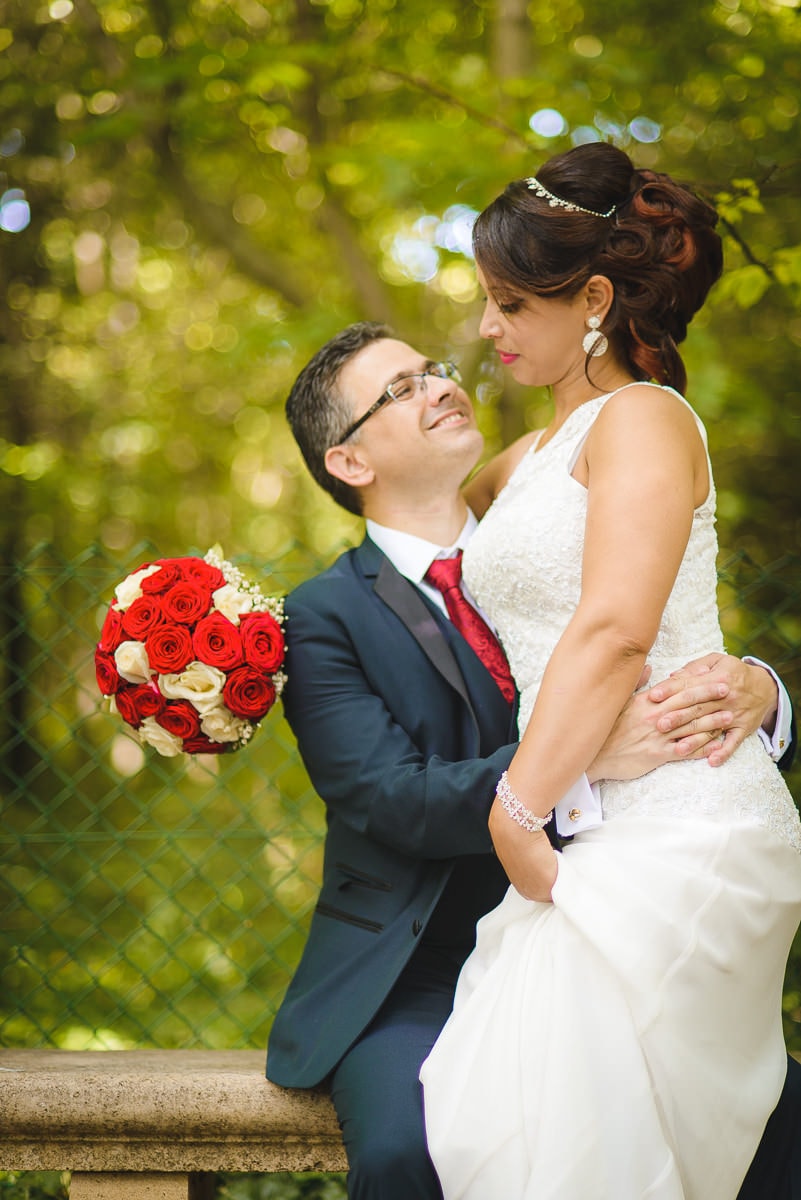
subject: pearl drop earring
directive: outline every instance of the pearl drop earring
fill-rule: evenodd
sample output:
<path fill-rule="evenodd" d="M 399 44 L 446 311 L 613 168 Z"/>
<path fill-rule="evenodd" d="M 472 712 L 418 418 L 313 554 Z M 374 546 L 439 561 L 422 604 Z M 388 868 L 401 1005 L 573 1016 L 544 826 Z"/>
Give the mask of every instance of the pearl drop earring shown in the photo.
<path fill-rule="evenodd" d="M 583 336 L 582 347 L 587 356 L 598 357 L 606 353 L 608 349 L 608 340 L 604 334 L 599 331 L 601 320 L 597 315 L 592 315 L 587 319 L 588 332 Z"/>

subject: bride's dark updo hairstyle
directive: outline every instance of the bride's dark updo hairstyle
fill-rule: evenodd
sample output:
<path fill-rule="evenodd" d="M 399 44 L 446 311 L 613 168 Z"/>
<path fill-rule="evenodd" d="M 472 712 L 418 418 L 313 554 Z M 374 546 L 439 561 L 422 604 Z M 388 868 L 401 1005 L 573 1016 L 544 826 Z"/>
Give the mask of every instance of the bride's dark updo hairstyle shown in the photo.
<path fill-rule="evenodd" d="M 590 143 L 553 157 L 539 169 L 535 181 L 554 196 L 580 210 L 557 205 L 533 188 L 531 179 L 514 181 L 477 219 L 472 236 L 476 260 L 493 292 L 527 292 L 550 298 L 571 299 L 593 275 L 605 275 L 614 286 L 614 300 L 600 330 L 623 352 L 635 378 L 667 384 L 683 392 L 686 386 L 686 370 L 676 347 L 685 339 L 688 324 L 722 271 L 722 246 L 715 229 L 717 214 L 709 204 L 666 174 L 636 169 L 626 153 L 608 143 Z"/>

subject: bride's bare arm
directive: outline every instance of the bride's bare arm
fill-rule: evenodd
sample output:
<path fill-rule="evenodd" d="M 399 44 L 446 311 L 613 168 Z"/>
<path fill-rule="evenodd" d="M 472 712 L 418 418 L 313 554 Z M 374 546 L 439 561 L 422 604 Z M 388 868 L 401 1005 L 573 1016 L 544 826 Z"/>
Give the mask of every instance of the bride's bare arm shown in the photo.
<path fill-rule="evenodd" d="M 538 817 L 547 814 L 597 755 L 638 680 L 646 656 L 654 640 L 688 540 L 695 507 L 706 497 L 709 485 L 706 457 L 692 414 L 675 397 L 655 389 L 630 387 L 610 400 L 593 427 L 574 475 L 589 487 L 580 601 L 548 664 L 533 713 L 508 772 L 509 783 L 522 804 Z M 556 872 L 556 861 L 544 833 L 529 833 L 509 817 L 496 799 L 489 818 L 495 848 L 516 889 L 530 898 L 548 899 Z M 570 740 L 562 735 L 570 727 Z"/>

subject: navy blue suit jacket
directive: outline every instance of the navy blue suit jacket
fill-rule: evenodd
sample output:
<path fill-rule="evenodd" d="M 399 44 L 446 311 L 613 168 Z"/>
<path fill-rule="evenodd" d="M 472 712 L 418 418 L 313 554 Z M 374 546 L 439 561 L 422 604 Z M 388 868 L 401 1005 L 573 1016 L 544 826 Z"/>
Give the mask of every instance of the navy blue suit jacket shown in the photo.
<path fill-rule="evenodd" d="M 797 749 L 797 728 L 795 712 L 794 710 L 791 716 L 791 725 L 790 738 L 787 747 L 778 763 L 779 768 L 783 771 L 789 771 L 793 765 Z"/>
<path fill-rule="evenodd" d="M 370 1022 L 411 956 L 459 855 L 492 854 L 487 820 L 497 780 L 514 755 L 515 718 L 485 667 L 453 628 L 368 538 L 361 546 L 344 554 L 330 569 L 296 589 L 286 600 L 287 674 L 283 705 L 314 787 L 326 805 L 327 823 L 322 886 L 304 953 L 275 1020 L 269 1043 L 267 1074 L 277 1084 L 306 1087 L 320 1083 Z"/>

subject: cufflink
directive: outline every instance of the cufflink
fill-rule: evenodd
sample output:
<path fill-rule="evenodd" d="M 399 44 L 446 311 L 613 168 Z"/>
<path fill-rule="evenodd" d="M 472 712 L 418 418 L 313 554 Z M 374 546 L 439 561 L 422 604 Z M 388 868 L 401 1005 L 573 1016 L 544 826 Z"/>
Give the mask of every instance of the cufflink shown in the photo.
<path fill-rule="evenodd" d="M 779 750 L 783 750 L 785 746 L 785 739 L 780 737 L 779 742 Z"/>
<path fill-rule="evenodd" d="M 582 810 L 577 808 L 572 808 L 568 814 L 569 819 L 574 822 L 578 821 L 583 815 Z"/>

